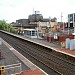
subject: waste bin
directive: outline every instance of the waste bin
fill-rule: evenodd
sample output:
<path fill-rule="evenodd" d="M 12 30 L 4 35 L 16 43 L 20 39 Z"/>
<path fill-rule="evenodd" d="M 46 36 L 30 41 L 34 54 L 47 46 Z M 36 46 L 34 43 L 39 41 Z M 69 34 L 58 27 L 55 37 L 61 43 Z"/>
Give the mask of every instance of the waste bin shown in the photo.
<path fill-rule="evenodd" d="M 0 75 L 6 75 L 5 68 L 4 66 L 0 66 Z"/>
<path fill-rule="evenodd" d="M 69 49 L 70 47 L 70 39 L 68 38 L 66 38 L 66 49 Z"/>
<path fill-rule="evenodd" d="M 66 44 L 65 45 L 65 41 L 62 41 L 61 43 L 61 47 L 64 48 L 65 48 Z"/>
<path fill-rule="evenodd" d="M 75 40 L 71 39 L 70 44 L 70 50 L 74 50 L 74 41 Z"/>

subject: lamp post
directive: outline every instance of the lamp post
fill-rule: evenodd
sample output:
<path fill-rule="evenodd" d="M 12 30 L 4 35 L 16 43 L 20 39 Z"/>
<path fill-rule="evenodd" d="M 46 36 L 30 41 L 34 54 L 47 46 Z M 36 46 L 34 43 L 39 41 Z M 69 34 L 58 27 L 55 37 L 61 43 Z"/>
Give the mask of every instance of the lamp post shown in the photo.
<path fill-rule="evenodd" d="M 49 24 L 50 28 L 49 33 L 51 30 L 51 26 L 50 21 L 51 23 L 51 17 L 49 15 Z"/>
<path fill-rule="evenodd" d="M 38 25 L 37 20 L 38 22 L 37 17 L 37 15 L 36 14 L 40 11 L 35 11 L 35 22 L 37 26 L 36 28 L 37 34 L 37 39 L 38 37 Z"/>
<path fill-rule="evenodd" d="M 22 31 L 22 23 L 21 25 L 21 33 Z"/>
<path fill-rule="evenodd" d="M 20 27 L 21 25 L 21 29 L 20 33 L 22 33 L 22 25 L 23 24 L 19 23 Z"/>
<path fill-rule="evenodd" d="M 37 26 L 36 29 L 37 35 L 37 39 L 39 35 L 38 33 L 39 27 L 38 25 L 40 25 L 36 22 Z"/>
<path fill-rule="evenodd" d="M 61 15 L 61 23 L 63 19 L 63 34 L 64 32 L 64 17 L 62 16 L 62 12 Z"/>

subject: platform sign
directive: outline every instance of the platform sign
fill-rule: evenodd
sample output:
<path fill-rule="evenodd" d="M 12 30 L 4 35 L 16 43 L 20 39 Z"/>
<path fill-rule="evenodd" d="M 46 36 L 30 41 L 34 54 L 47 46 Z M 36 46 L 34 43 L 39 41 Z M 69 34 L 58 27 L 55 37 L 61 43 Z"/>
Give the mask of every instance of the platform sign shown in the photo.
<path fill-rule="evenodd" d="M 56 32 L 54 35 L 54 39 L 58 39 L 58 36 Z"/>

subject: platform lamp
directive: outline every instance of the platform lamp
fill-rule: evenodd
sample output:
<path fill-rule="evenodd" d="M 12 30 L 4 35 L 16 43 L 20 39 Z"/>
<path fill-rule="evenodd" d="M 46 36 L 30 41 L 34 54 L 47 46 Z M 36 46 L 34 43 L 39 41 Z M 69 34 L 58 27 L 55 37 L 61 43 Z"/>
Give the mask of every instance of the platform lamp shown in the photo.
<path fill-rule="evenodd" d="M 36 28 L 37 32 L 37 39 L 38 37 L 38 27 L 37 18 L 36 14 L 40 12 L 41 11 L 35 11 L 35 22 L 37 26 Z"/>
<path fill-rule="evenodd" d="M 50 21 L 51 23 L 51 17 L 49 15 L 49 20 L 50 32 L 51 30 L 51 26 Z"/>
<path fill-rule="evenodd" d="M 19 25 L 21 25 L 21 34 L 22 32 L 22 24 L 20 22 Z"/>

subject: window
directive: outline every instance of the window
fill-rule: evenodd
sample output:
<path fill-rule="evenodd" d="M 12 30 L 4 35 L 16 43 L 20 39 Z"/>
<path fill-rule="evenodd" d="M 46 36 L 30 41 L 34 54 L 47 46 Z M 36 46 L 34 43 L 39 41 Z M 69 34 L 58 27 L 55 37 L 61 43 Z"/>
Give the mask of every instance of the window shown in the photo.
<path fill-rule="evenodd" d="M 32 36 L 35 36 L 35 31 L 32 31 Z"/>

